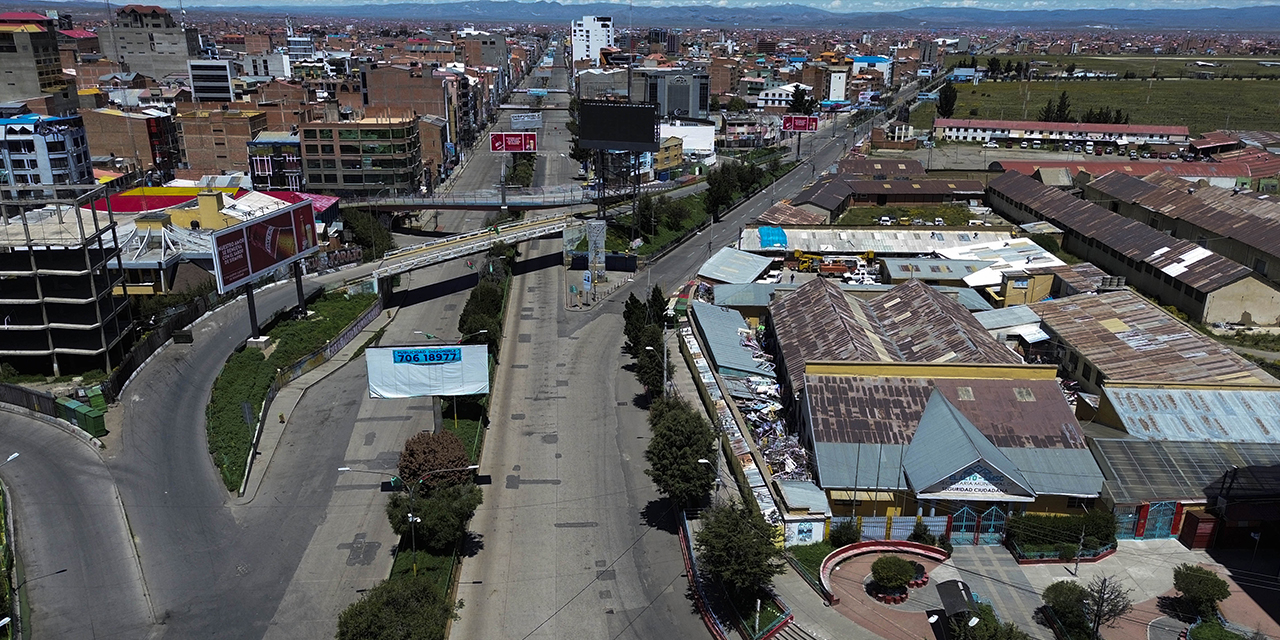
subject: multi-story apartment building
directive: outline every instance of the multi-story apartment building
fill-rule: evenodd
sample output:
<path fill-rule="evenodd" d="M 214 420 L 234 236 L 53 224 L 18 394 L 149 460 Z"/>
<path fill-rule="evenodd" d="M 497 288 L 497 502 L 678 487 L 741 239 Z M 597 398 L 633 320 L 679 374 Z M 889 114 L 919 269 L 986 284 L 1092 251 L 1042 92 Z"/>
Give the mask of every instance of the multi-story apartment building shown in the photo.
<path fill-rule="evenodd" d="M 199 173 L 214 175 L 230 171 L 250 172 L 247 144 L 267 128 L 268 116 L 260 111 L 226 109 L 222 110 L 200 110 L 179 114 L 176 119 L 181 146 L 183 168 L 192 174 Z"/>
<path fill-rule="evenodd" d="M 440 66 L 455 62 L 462 62 L 461 53 L 455 43 L 447 41 L 411 38 L 407 40 L 403 46 L 407 55 L 420 59 L 429 66 Z"/>
<path fill-rule="evenodd" d="M 0 25 L 0 102 L 16 102 L 45 97 L 52 99 L 51 115 L 63 115 L 75 110 L 79 106 L 75 84 L 62 71 L 57 34 L 53 26 L 57 21 L 34 13 L 11 13 L 2 15 L 11 17 Z M 25 18 L 30 22 L 16 22 Z"/>
<path fill-rule="evenodd" d="M 180 159 L 180 150 L 176 124 L 173 117 L 166 112 L 155 109 L 145 109 L 134 112 L 127 112 L 116 109 L 101 108 L 81 112 L 89 145 L 97 156 L 109 155 L 136 160 L 138 167 L 145 171 L 158 171 L 163 178 L 170 178 Z"/>
<path fill-rule="evenodd" d="M 272 131 L 263 131 L 253 140 L 248 143 L 248 151 L 254 188 L 258 190 L 277 190 L 300 191 L 303 187 L 303 179 L 300 136 L 295 133 Z"/>
<path fill-rule="evenodd" d="M 457 41 L 461 44 L 465 63 L 469 66 L 487 66 L 504 67 L 508 64 L 510 53 L 504 36 L 483 31 L 466 30 L 458 33 Z"/>
<path fill-rule="evenodd" d="M 582 20 L 573 22 L 571 26 L 571 62 L 589 61 L 592 66 L 596 66 L 599 61 L 601 48 L 614 46 L 614 31 L 612 17 L 596 16 L 584 16 Z"/>
<path fill-rule="evenodd" d="M 291 78 L 291 67 L 287 52 L 260 52 L 246 55 L 243 62 L 245 74 L 256 76 L 269 76 L 273 78 Z"/>
<path fill-rule="evenodd" d="M 422 166 L 418 123 L 414 117 L 367 117 L 359 120 L 339 121 L 324 120 L 305 124 L 299 129 L 307 190 L 346 194 L 373 196 L 381 192 L 391 193 L 416 191 L 420 187 Z"/>
<path fill-rule="evenodd" d="M 187 63 L 193 102 L 233 102 L 235 98 L 235 90 L 233 80 L 237 75 L 233 60 L 189 60 Z"/>
<path fill-rule="evenodd" d="M 180 26 L 165 8 L 147 5 L 127 5 L 117 11 L 116 19 L 102 30 L 101 44 L 103 55 L 108 59 L 126 64 L 131 71 L 157 79 L 162 79 L 171 75 L 184 75 L 188 73 L 187 61 L 199 56 L 199 37 L 197 29 Z"/>
<path fill-rule="evenodd" d="M 710 82 L 708 74 L 704 72 L 679 69 L 638 69 L 633 72 L 631 92 L 633 99 L 659 105 L 659 113 L 665 116 L 706 117 L 708 113 L 710 90 Z"/>
<path fill-rule="evenodd" d="M 93 183 L 92 165 L 83 121 L 80 116 L 53 117 L 32 113 L 24 105 L 12 108 L 0 106 L 0 124 L 3 134 L 3 145 L 0 149 L 0 185 L 4 185 L 2 195 L 5 200 L 27 200 L 74 197 L 75 192 L 45 188 L 35 188 L 31 185 L 72 185 Z M 4 213 L 13 214 L 15 205 L 6 205 Z"/>

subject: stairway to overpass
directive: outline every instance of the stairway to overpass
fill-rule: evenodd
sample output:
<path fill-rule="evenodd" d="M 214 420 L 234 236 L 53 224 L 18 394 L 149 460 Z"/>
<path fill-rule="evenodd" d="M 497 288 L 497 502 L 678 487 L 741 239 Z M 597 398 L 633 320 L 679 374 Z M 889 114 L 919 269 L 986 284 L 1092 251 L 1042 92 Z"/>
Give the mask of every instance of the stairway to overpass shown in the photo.
<path fill-rule="evenodd" d="M 563 232 L 570 226 L 585 223 L 572 213 L 563 213 L 520 221 L 451 236 L 437 240 L 390 251 L 376 265 L 368 277 L 381 278 L 392 276 L 456 258 L 486 252 L 497 242 L 515 243 Z"/>

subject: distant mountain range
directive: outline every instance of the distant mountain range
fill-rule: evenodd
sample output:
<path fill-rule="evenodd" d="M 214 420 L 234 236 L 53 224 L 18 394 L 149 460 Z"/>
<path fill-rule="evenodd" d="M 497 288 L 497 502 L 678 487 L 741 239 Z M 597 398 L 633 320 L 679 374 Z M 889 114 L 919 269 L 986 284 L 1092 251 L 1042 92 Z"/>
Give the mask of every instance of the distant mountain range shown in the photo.
<path fill-rule="evenodd" d="M 664 7 L 626 5 L 618 3 L 571 4 L 482 0 L 438 3 L 352 4 L 275 4 L 220 6 L 187 4 L 188 16 L 196 13 L 312 16 L 397 21 L 424 21 L 526 24 L 566 24 L 585 15 L 613 16 L 619 25 L 690 27 L 776 27 L 842 29 L 928 28 L 937 30 L 986 28 L 1080 29 L 1094 27 L 1136 30 L 1280 31 L 1280 6 L 1191 9 L 1095 9 L 1008 11 L 970 8 L 925 7 L 889 12 L 836 13 L 801 4 L 784 4 L 750 8 L 695 5 Z M 78 14 L 100 14 L 104 7 L 98 2 L 25 2 L 11 7 L 16 10 L 55 9 Z"/>
<path fill-rule="evenodd" d="M 585 15 L 613 15 L 619 24 L 683 27 L 802 27 L 844 29 L 924 28 L 1025 27 L 1040 29 L 1074 29 L 1097 26 L 1125 29 L 1176 29 L 1254 31 L 1280 31 L 1280 6 L 1263 6 L 1232 9 L 1160 9 L 1142 10 L 1104 9 L 1008 11 L 967 8 L 926 7 L 890 12 L 836 13 L 801 4 L 782 4 L 765 7 L 739 8 L 692 5 L 667 7 L 637 6 L 633 8 L 618 3 L 564 4 L 557 2 L 525 2 L 478 0 L 466 2 L 328 5 L 273 5 L 233 8 L 237 12 L 308 15 L 394 20 L 423 20 L 539 24 L 566 24 Z M 202 11 L 227 12 L 229 7 L 198 6 Z"/>

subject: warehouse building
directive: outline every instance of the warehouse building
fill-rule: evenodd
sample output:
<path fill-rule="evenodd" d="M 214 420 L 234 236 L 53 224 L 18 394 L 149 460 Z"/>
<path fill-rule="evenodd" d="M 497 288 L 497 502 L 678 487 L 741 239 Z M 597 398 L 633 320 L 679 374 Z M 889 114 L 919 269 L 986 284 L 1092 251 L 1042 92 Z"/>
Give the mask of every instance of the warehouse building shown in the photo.
<path fill-rule="evenodd" d="M 1127 218 L 1091 202 L 1076 198 L 1011 170 L 992 180 L 987 187 L 992 209 L 1017 222 L 1047 221 L 1064 230 L 1063 249 L 1098 266 L 1108 273 L 1126 278 L 1126 283 L 1165 305 L 1172 305 L 1200 323 L 1238 323 L 1274 326 L 1280 323 L 1280 289 L 1241 264 L 1190 241 L 1173 237 L 1147 225 Z"/>

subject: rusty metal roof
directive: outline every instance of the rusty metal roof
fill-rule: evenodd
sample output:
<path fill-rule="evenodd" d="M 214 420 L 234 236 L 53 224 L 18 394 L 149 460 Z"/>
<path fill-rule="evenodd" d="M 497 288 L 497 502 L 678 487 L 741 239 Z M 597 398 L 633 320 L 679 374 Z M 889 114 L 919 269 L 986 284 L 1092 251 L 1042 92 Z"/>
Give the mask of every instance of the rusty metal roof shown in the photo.
<path fill-rule="evenodd" d="M 1136 263 L 1148 264 L 1182 283 L 1202 292 L 1211 292 L 1251 275 L 1253 271 L 1234 261 L 1207 250 L 1191 242 L 1172 237 L 1153 228 L 1042 184 L 1027 176 L 1010 171 L 992 180 L 987 188 L 994 194 L 1000 194 L 1030 209 L 1036 217 L 1053 223 L 1065 229 L 1072 230 L 1106 248 L 1114 250 Z M 1113 172 L 1104 177 L 1129 177 Z"/>
<path fill-rule="evenodd" d="M 980 120 L 976 119 L 947 119 L 939 118 L 934 121 L 934 128 L 961 128 L 1049 131 L 1072 133 L 1082 136 L 1089 134 L 1111 134 L 1145 136 L 1156 134 L 1164 134 L 1189 136 L 1189 130 L 1186 126 L 1138 124 L 1134 125 L 1118 124 L 1064 123 L 1031 121 Z"/>
<path fill-rule="evenodd" d="M 1194 382 L 1227 382 L 1247 384 L 1280 384 L 1277 380 L 1219 343 L 1201 334 L 1133 292 L 1124 290 L 1095 295 L 1077 296 L 1039 302 L 1028 305 L 1040 316 L 1047 331 L 1077 352 L 1102 373 L 1107 381 Z"/>
<path fill-rule="evenodd" d="M 940 391 L 993 445 L 1004 448 L 1085 449 L 1085 439 L 1071 408 L 1055 380 L 951 379 L 811 375 L 805 377 L 805 393 L 815 442 L 844 443 L 909 444 L 934 390 Z"/>
<path fill-rule="evenodd" d="M 869 302 L 870 309 L 878 318 L 888 337 L 897 347 L 906 362 L 950 362 L 1023 364 L 1021 357 L 993 339 L 981 324 L 957 302 L 918 280 L 909 280 Z"/>
<path fill-rule="evenodd" d="M 1280 220 L 1264 218 L 1247 213 L 1250 202 L 1261 208 L 1270 207 L 1271 203 L 1245 198 L 1235 198 L 1239 205 L 1230 207 L 1213 205 L 1197 197 L 1196 184 L 1168 176 L 1154 175 L 1144 179 L 1113 172 L 1093 180 L 1088 185 L 1111 198 L 1142 207 L 1172 219 L 1183 220 L 1220 237 L 1229 238 L 1267 254 L 1280 253 Z"/>
<path fill-rule="evenodd" d="M 786 202 L 777 202 L 756 219 L 756 224 L 777 225 L 820 225 L 827 223 L 827 217 L 810 211 L 798 208 Z"/>
<path fill-rule="evenodd" d="M 805 362 L 820 360 L 907 362 L 957 362 L 999 364 L 1022 364 L 1021 357 L 996 341 L 960 303 L 917 280 L 908 281 L 869 301 L 864 301 L 846 293 L 828 279 L 817 278 L 800 286 L 793 292 L 771 303 L 769 307 L 771 322 L 778 340 L 783 368 L 794 392 L 799 392 L 804 383 Z"/>
<path fill-rule="evenodd" d="M 1073 265 L 1060 265 L 1041 267 L 1034 267 L 1023 270 L 1029 275 L 1052 274 L 1069 286 L 1074 292 L 1073 294 L 1096 292 L 1110 276 L 1105 272 L 1089 262 L 1083 262 Z"/>
<path fill-rule="evenodd" d="M 887 177 L 902 176 L 922 177 L 926 175 L 926 170 L 920 161 L 912 159 L 887 159 L 881 158 L 869 159 L 848 158 L 838 161 L 838 172 L 844 175 L 855 176 L 871 176 L 875 179 L 884 179 L 879 176 Z"/>
<path fill-rule="evenodd" d="M 1212 158 L 1221 163 L 1234 162 L 1248 165 L 1252 176 L 1265 177 L 1280 175 L 1280 156 L 1262 149 L 1252 148 L 1238 150 L 1213 154 Z"/>
<path fill-rule="evenodd" d="M 949 194 L 968 195 L 978 195 L 984 193 L 985 187 L 980 180 L 955 180 L 935 179 L 923 180 L 859 180 L 847 179 L 846 182 L 852 194 L 878 195 L 883 194 L 918 194 L 941 195 Z"/>
<path fill-rule="evenodd" d="M 811 204 L 829 211 L 835 211 L 842 207 L 845 201 L 853 191 L 845 181 L 835 176 L 827 175 L 801 190 L 792 200 L 793 205 Z"/>

